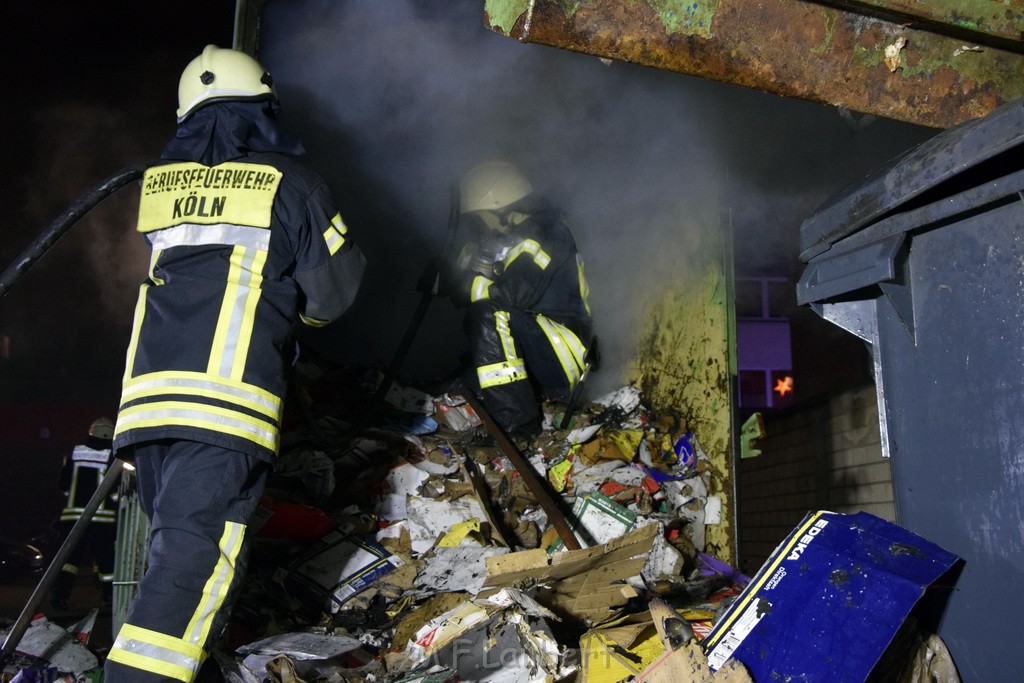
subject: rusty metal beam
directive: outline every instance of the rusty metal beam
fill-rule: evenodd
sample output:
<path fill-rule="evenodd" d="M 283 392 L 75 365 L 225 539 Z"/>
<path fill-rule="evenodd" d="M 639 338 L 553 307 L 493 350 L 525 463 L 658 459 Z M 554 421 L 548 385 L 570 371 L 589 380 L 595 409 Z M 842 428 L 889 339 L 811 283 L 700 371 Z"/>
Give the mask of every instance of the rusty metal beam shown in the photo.
<path fill-rule="evenodd" d="M 486 26 L 522 42 L 542 44 L 663 69 L 941 129 L 985 115 L 1000 104 L 1024 96 L 1024 56 L 1014 51 L 968 43 L 960 39 L 841 9 L 800 0 L 485 0 Z M 950 6 L 955 0 L 933 0 Z M 884 0 L 892 6 L 902 0 Z"/>
<path fill-rule="evenodd" d="M 1012 51 L 1024 53 L 1024 6 L 1019 3 L 1010 4 L 997 0 L 810 0 L 821 4 L 830 5 L 842 10 L 879 17 L 925 30 Z"/>

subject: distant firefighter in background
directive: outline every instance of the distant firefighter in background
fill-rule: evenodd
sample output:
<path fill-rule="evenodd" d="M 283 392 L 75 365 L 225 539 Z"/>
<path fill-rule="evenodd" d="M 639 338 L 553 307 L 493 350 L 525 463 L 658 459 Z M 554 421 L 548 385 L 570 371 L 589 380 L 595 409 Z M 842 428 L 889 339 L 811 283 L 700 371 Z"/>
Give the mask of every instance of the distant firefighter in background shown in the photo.
<path fill-rule="evenodd" d="M 472 380 L 488 413 L 513 438 L 530 439 L 541 430 L 541 414 L 538 397 L 541 393 L 554 397 L 566 394 L 582 379 L 592 324 L 583 259 L 560 210 L 549 201 L 535 193 L 530 183 L 511 163 L 500 161 L 488 161 L 471 169 L 462 180 L 460 191 L 460 219 L 461 247 L 452 270 L 451 296 L 467 307 L 465 323 L 474 370 Z"/>
<path fill-rule="evenodd" d="M 66 538 L 80 517 L 112 463 L 112 443 L 114 424 L 109 418 L 99 418 L 92 423 L 84 444 L 76 445 L 63 464 L 60 475 L 60 487 L 66 499 L 58 524 L 62 536 Z M 89 556 L 95 561 L 104 604 L 109 605 L 112 601 L 113 578 L 114 572 L 118 494 L 115 486 L 111 493 L 99 505 L 80 541 L 72 551 L 56 580 L 51 597 L 51 605 L 58 609 L 68 609 L 70 597 L 83 560 Z"/>

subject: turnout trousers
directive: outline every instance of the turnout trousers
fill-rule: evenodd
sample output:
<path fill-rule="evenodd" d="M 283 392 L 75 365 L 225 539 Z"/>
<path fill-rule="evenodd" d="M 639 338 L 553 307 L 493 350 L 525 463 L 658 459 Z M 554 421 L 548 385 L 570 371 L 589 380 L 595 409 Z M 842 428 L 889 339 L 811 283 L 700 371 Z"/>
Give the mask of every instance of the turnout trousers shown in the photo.
<path fill-rule="evenodd" d="M 128 614 L 105 663 L 104 683 L 175 681 L 194 681 L 210 647 L 226 624 L 246 564 L 245 539 L 246 523 L 257 506 L 270 465 L 240 452 L 191 441 L 165 440 L 139 444 L 133 449 L 140 503 L 151 523 L 151 535 L 148 565 Z"/>
<path fill-rule="evenodd" d="M 577 333 L 586 334 L 585 329 L 575 332 L 565 325 L 542 315 L 486 301 L 470 304 L 465 322 L 480 397 L 489 414 L 508 433 L 540 419 L 541 413 L 536 392 L 543 392 L 553 397 L 570 390 L 581 379 L 586 350 Z"/>

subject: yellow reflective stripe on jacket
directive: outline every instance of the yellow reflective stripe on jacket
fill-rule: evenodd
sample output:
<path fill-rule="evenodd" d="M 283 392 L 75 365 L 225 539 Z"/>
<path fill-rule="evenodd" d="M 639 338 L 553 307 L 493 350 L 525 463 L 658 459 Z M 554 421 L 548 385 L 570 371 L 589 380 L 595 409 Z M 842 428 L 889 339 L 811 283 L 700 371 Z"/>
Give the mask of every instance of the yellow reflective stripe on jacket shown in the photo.
<path fill-rule="evenodd" d="M 121 405 L 141 398 L 164 395 L 194 395 L 235 404 L 278 420 L 283 410 L 282 400 L 271 392 L 256 386 L 239 381 L 198 372 L 176 371 L 162 371 L 147 374 L 128 380 L 124 384 L 121 400 Z"/>
<path fill-rule="evenodd" d="M 206 656 L 202 648 L 185 640 L 126 623 L 121 628 L 107 657 L 110 660 L 130 667 L 187 682 L 194 680 Z"/>
<path fill-rule="evenodd" d="M 538 314 L 536 320 L 548 339 L 566 376 L 570 387 L 574 386 L 582 377 L 586 349 L 575 334 L 565 326 Z"/>
<path fill-rule="evenodd" d="M 510 250 L 506 256 L 503 262 L 506 268 L 510 267 L 517 258 L 524 253 L 528 253 L 532 254 L 534 263 L 543 270 L 550 264 L 550 257 L 541 247 L 539 243 L 531 239 L 521 242 Z"/>
<path fill-rule="evenodd" d="M 201 599 L 185 631 L 184 637 L 187 641 L 202 646 L 206 641 L 214 618 L 223 605 L 229 588 L 235 576 L 235 563 L 243 542 L 246 525 L 228 521 L 225 525 L 224 531 L 219 542 L 220 557 L 204 587 Z"/>
<path fill-rule="evenodd" d="M 263 279 L 262 273 L 269 252 L 262 250 L 256 252 L 252 265 L 252 271 L 247 293 L 242 308 L 242 318 L 239 330 L 235 356 L 230 375 L 233 380 L 240 381 L 244 374 L 256 318 L 256 308 L 261 295 L 261 290 Z"/>
<path fill-rule="evenodd" d="M 71 475 L 71 479 L 66 498 L 67 502 L 72 503 L 76 500 L 77 496 L 78 480 L 80 471 L 78 467 L 72 466 Z M 75 508 L 70 505 L 65 507 L 62 513 L 62 521 L 70 521 L 64 518 L 65 515 L 68 515 L 70 519 L 77 519 L 84 512 L 84 508 Z"/>
<path fill-rule="evenodd" d="M 478 380 L 482 389 L 524 380 L 528 377 L 524 360 L 518 356 L 510 328 L 510 314 L 506 311 L 496 311 L 495 316 L 495 327 L 506 359 L 500 362 L 477 367 Z"/>
<path fill-rule="evenodd" d="M 106 471 L 110 451 L 96 451 L 80 444 L 73 451 L 72 456 L 70 482 L 65 495 L 66 504 L 61 510 L 60 521 L 77 521 L 85 511 L 84 507 L 77 506 L 80 474 L 83 469 L 95 470 L 97 482 L 102 479 Z M 115 511 L 106 508 L 107 498 L 103 499 L 94 513 L 92 521 L 101 522 L 115 521 Z"/>
<path fill-rule="evenodd" d="M 123 378 L 123 382 L 127 382 L 132 377 L 134 366 L 134 361 L 136 356 L 142 325 L 145 315 L 147 294 L 150 285 L 144 284 L 140 286 L 140 291 L 134 314 L 132 331 L 127 351 L 125 372 Z"/>
<path fill-rule="evenodd" d="M 155 271 L 162 250 L 154 248 L 151 253 L 149 269 L 149 278 L 157 285 L 162 285 L 166 283 L 155 275 Z"/>
<path fill-rule="evenodd" d="M 470 299 L 471 302 L 475 302 L 489 299 L 490 294 L 489 291 L 493 281 L 481 275 L 476 275 L 471 286 Z"/>
<path fill-rule="evenodd" d="M 331 219 L 331 225 L 324 231 L 323 236 L 331 255 L 333 255 L 344 245 L 345 241 L 344 235 L 347 233 L 347 227 L 341 219 L 340 212 Z"/>
<path fill-rule="evenodd" d="M 131 429 L 152 427 L 175 426 L 186 426 L 209 430 L 241 437 L 276 452 L 279 441 L 279 431 L 276 426 L 244 413 L 226 408 L 198 403 L 191 403 L 179 401 L 165 401 L 161 402 L 144 403 L 120 410 L 115 437 L 119 434 Z"/>
<path fill-rule="evenodd" d="M 591 314 L 591 310 L 589 302 L 589 297 L 590 289 L 585 274 L 585 268 L 583 259 L 581 255 L 577 254 L 576 258 L 577 262 L 577 266 L 579 283 L 580 295 L 586 311 L 588 315 Z"/>
<path fill-rule="evenodd" d="M 238 380 L 243 375 L 255 319 L 255 311 L 261 292 L 262 272 L 267 256 L 267 251 L 247 249 L 236 245 L 232 252 L 225 290 L 215 332 L 207 372 Z"/>

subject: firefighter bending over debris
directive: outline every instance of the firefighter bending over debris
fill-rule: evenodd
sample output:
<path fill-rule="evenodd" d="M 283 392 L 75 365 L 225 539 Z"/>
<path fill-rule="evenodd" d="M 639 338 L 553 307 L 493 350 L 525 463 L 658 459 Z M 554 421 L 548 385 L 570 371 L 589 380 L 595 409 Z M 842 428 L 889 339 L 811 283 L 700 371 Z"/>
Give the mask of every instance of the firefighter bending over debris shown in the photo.
<path fill-rule="evenodd" d="M 66 501 L 58 523 L 62 535 L 66 538 L 80 518 L 112 462 L 112 442 L 114 423 L 108 418 L 98 418 L 91 424 L 84 444 L 76 445 L 69 457 L 65 459 L 60 474 L 60 485 Z M 75 545 L 55 582 L 50 604 L 57 609 L 67 609 L 72 591 L 82 561 L 90 552 L 96 565 L 104 606 L 112 604 L 113 578 L 114 574 L 118 494 L 116 488 L 99 505 L 91 519 L 79 543 Z"/>
<path fill-rule="evenodd" d="M 323 180 L 289 156 L 303 152 L 302 144 L 276 122 L 277 101 L 269 74 L 247 54 L 210 45 L 185 68 L 179 83 L 178 133 L 143 179 L 137 227 L 153 246 L 149 276 L 141 287 L 127 357 L 120 410 L 114 436 L 115 455 L 135 462 L 140 502 L 152 525 L 149 563 L 135 600 L 106 660 L 104 682 L 192 681 L 226 622 L 246 561 L 243 543 L 247 521 L 257 505 L 271 461 L 278 452 L 286 367 L 292 360 L 291 332 L 298 322 L 320 327 L 340 316 L 353 301 L 364 267 L 364 257 L 352 241 Z"/>
<path fill-rule="evenodd" d="M 471 169 L 462 180 L 460 231 L 467 236 L 456 259 L 453 296 L 467 304 L 465 322 L 478 390 L 485 408 L 503 430 L 515 439 L 530 439 L 541 430 L 541 414 L 537 396 L 539 391 L 555 397 L 567 393 L 582 379 L 592 326 L 583 259 L 561 213 L 552 203 L 536 194 L 528 181 L 510 162 L 490 161 Z"/>

